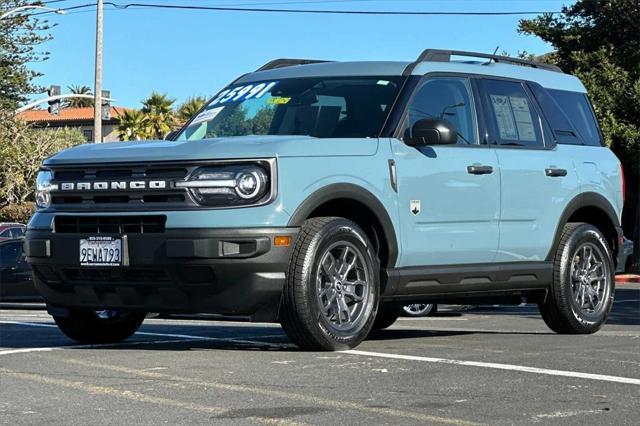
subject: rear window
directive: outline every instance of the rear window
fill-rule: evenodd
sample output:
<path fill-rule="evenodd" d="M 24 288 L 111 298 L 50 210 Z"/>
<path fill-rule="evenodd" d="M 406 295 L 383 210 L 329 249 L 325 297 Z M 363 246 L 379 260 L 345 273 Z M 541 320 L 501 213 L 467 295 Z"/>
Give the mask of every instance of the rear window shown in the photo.
<path fill-rule="evenodd" d="M 558 90 L 547 90 L 563 111 L 565 115 L 570 121 L 586 145 L 598 146 L 602 145 L 600 134 L 597 125 L 596 119 L 586 94 L 582 93 Z"/>

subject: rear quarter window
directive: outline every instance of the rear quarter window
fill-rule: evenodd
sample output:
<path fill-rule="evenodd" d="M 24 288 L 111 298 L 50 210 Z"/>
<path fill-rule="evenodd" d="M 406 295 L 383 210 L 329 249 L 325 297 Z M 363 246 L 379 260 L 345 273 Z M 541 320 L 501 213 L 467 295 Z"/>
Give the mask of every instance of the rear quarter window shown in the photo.
<path fill-rule="evenodd" d="M 577 92 L 558 90 L 548 90 L 549 93 L 571 123 L 578 133 L 584 144 L 594 146 L 602 146 L 601 137 L 593 110 L 586 94 Z"/>

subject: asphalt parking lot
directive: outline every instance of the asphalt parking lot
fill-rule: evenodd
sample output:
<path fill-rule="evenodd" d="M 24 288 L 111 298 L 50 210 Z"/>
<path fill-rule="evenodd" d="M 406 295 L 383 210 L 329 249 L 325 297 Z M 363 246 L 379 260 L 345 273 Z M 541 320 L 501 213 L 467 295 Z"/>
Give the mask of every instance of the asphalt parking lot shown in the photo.
<path fill-rule="evenodd" d="M 147 319 L 138 334 L 122 345 L 79 346 L 62 335 L 45 312 L 36 310 L 0 310 L 0 424 L 193 424 L 216 423 L 250 424 L 261 423 L 305 424 L 512 424 L 516 423 L 565 424 L 637 424 L 640 413 L 640 284 L 625 284 L 618 287 L 615 306 L 607 326 L 593 336 L 561 336 L 550 333 L 533 307 L 489 307 L 468 311 L 451 310 L 430 319 L 402 319 L 389 329 L 375 334 L 355 350 L 336 353 L 302 352 L 293 347 L 277 325 L 184 320 Z"/>

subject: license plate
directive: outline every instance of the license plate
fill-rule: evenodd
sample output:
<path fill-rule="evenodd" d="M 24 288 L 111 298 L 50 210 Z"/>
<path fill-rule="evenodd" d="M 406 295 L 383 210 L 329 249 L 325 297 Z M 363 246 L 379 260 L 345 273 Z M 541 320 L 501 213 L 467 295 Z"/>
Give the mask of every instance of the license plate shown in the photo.
<path fill-rule="evenodd" d="M 79 260 L 81 266 L 120 266 L 122 257 L 122 240 L 118 238 L 102 236 L 93 236 L 80 240 Z"/>

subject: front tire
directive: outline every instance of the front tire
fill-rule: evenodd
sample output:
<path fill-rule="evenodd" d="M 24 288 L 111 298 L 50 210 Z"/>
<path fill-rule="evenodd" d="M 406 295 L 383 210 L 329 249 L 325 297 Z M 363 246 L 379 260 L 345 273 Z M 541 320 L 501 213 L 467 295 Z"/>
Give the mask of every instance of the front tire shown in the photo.
<path fill-rule="evenodd" d="M 379 294 L 379 263 L 368 237 L 356 224 L 343 218 L 325 217 L 309 219 L 303 224 L 293 251 L 283 295 L 283 301 L 280 320 L 285 332 L 294 343 L 304 350 L 342 350 L 356 347 L 369 333 L 376 317 Z"/>
<path fill-rule="evenodd" d="M 554 261 L 553 283 L 546 299 L 539 307 L 542 317 L 547 325 L 555 332 L 563 334 L 594 334 L 605 323 L 613 304 L 614 294 L 614 265 L 611 252 L 602 233 L 592 225 L 581 223 L 568 223 L 564 227 Z"/>
<path fill-rule="evenodd" d="M 68 316 L 55 316 L 53 317 L 60 330 L 68 337 L 81 343 L 89 344 L 110 343 L 117 343 L 125 340 L 135 333 L 145 319 L 145 314 L 136 312 L 104 311 L 95 311 L 84 309 L 72 309 Z"/>

